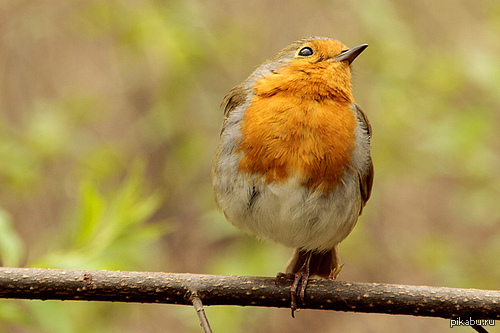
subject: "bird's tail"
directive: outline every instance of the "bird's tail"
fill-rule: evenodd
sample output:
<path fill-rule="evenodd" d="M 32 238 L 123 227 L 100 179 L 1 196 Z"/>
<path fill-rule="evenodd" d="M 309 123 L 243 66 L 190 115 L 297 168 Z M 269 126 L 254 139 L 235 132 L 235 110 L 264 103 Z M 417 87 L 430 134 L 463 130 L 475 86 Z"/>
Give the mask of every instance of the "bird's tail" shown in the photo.
<path fill-rule="evenodd" d="M 313 252 L 310 263 L 310 276 L 317 276 L 323 278 L 335 278 L 340 271 L 341 267 L 339 264 L 339 259 L 338 255 L 337 246 L 335 246 L 332 250 L 327 252 L 321 253 L 315 253 Z M 309 251 L 299 250 L 301 249 L 296 249 L 286 268 L 286 273 L 295 273 L 302 267 L 306 260 Z"/>

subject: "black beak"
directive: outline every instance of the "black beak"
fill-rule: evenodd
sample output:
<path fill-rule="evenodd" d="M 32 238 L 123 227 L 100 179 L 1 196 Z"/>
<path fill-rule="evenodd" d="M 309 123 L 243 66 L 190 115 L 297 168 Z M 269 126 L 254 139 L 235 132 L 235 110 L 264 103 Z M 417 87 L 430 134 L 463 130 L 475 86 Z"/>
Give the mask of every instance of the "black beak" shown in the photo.
<path fill-rule="evenodd" d="M 336 61 L 347 61 L 349 65 L 350 65 L 359 54 L 364 51 L 365 48 L 368 47 L 368 44 L 362 44 L 346 50 L 341 53 L 337 56 L 335 58 Z"/>

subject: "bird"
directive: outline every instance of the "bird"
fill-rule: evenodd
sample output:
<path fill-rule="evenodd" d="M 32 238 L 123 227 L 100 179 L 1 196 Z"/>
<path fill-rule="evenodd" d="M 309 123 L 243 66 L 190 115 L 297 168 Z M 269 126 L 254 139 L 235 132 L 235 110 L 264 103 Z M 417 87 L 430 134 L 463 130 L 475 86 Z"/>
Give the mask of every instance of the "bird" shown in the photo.
<path fill-rule="evenodd" d="M 349 48 L 337 40 L 324 37 L 310 37 L 294 41 L 256 68 L 247 79 L 229 91 L 221 103 L 224 115 L 219 144 L 212 162 L 212 181 L 215 200 L 229 222 L 236 227 L 261 239 L 276 242 L 295 249 L 284 273 L 277 274 L 294 278 L 290 289 L 292 317 L 298 308 L 297 297 L 303 302 L 309 277 L 335 278 L 342 267 L 339 262 L 338 244 L 350 234 L 371 195 L 374 171 L 371 156 L 371 126 L 365 114 L 354 101 L 351 82 L 351 69 L 353 61 L 369 45 L 363 44 Z"/>

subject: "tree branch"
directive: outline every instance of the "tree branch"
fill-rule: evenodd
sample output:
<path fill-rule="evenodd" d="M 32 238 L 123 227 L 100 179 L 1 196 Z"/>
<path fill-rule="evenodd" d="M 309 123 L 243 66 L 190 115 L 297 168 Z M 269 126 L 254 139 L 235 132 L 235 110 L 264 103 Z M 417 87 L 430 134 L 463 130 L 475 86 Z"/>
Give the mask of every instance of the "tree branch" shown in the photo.
<path fill-rule="evenodd" d="M 123 302 L 164 303 L 194 305 L 199 313 L 200 321 L 204 321 L 201 300 L 206 305 L 238 305 L 243 306 L 290 307 L 290 288 L 292 281 L 286 278 L 278 279 L 266 277 L 225 276 L 144 272 L 96 271 L 24 268 L 0 268 L 0 298 L 104 301 Z M 500 291 L 371 283 L 365 283 L 311 279 L 306 290 L 305 304 L 299 306 L 303 308 L 358 312 L 396 314 L 450 318 L 464 317 L 478 319 L 500 319 Z"/>

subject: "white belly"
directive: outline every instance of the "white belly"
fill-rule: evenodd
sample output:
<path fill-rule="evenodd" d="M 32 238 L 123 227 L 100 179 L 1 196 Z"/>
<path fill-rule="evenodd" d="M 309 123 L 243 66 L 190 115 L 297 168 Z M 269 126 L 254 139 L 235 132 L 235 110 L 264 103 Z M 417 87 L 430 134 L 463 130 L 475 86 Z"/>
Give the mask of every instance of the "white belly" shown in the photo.
<path fill-rule="evenodd" d="M 253 185 L 253 181 L 247 180 L 245 175 L 237 172 L 237 176 L 230 180 L 231 186 L 226 187 L 221 191 L 216 191 L 216 197 L 219 205 L 230 222 L 238 228 L 256 235 L 262 239 L 275 241 L 286 246 L 308 250 L 326 251 L 331 249 L 345 238 L 352 230 L 358 218 L 361 206 L 358 177 L 356 173 L 347 173 L 343 183 L 339 184 L 334 191 L 326 195 L 316 191 L 310 191 L 302 185 L 297 177 L 290 179 L 287 183 L 273 184 L 264 184 L 262 180 Z"/>

